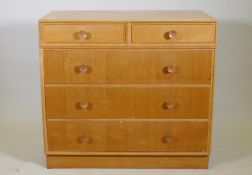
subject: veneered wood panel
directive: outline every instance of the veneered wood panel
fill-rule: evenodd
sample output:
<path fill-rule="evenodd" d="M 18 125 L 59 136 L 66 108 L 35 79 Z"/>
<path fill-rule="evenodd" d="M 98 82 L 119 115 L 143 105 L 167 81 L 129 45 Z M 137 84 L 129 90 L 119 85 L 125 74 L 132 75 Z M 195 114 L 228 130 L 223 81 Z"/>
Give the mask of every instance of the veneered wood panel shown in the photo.
<path fill-rule="evenodd" d="M 75 168 L 79 167 L 96 168 L 207 168 L 211 134 L 214 61 L 215 54 L 216 20 L 203 12 L 195 11 L 110 12 L 56 11 L 40 20 L 41 73 L 44 131 L 45 139 L 45 150 L 47 154 L 47 167 L 52 168 Z M 163 101 L 168 102 L 175 102 L 171 110 L 163 109 Z M 171 31 L 177 31 L 176 36 L 171 39 L 165 39 L 164 34 Z M 175 71 L 168 74 L 162 70 L 169 65 L 175 67 Z M 87 109 L 82 109 L 76 104 L 80 102 L 90 102 Z M 76 70 L 84 65 L 89 70 L 84 73 L 80 73 Z M 164 144 L 160 138 L 165 135 L 169 144 Z M 89 36 L 80 38 L 80 31 Z M 85 140 L 91 136 L 91 142 Z M 47 133 L 49 137 L 47 145 Z"/>
<path fill-rule="evenodd" d="M 213 54 L 213 50 L 187 49 L 83 49 L 79 50 L 44 50 L 45 83 L 49 84 L 66 83 L 133 83 L 155 83 L 159 84 L 166 83 L 172 84 L 179 83 L 183 83 L 187 84 L 191 83 L 202 84 L 211 84 L 211 75 Z M 88 67 L 88 72 L 81 72 L 77 70 L 83 65 Z M 172 73 L 167 72 L 167 68 L 171 66 L 175 69 Z"/>
<path fill-rule="evenodd" d="M 110 119 L 119 118 L 128 118 L 132 119 L 143 118 L 163 119 L 176 118 L 194 118 L 192 119 L 202 118 L 207 119 L 209 114 L 210 92 L 210 87 L 151 87 L 147 86 L 125 87 L 105 87 L 45 87 L 46 103 L 46 108 L 47 118 L 89 118 L 93 119 L 104 118 Z M 80 103 L 86 103 L 89 105 L 87 109 L 80 109 Z M 171 109 L 166 108 L 169 104 Z"/>
<path fill-rule="evenodd" d="M 170 24 L 168 23 L 164 24 L 152 23 L 148 24 L 143 23 L 145 24 L 132 24 L 132 43 L 139 44 L 161 44 L 168 43 L 166 44 L 175 43 L 173 44 L 180 43 L 214 43 L 215 39 L 215 25 L 213 24 L 199 24 L 195 23 L 189 24 L 191 23 L 185 24 L 181 23 L 181 24 Z M 177 34 L 171 39 L 167 39 L 165 36 L 165 32 L 176 31 Z"/>
<path fill-rule="evenodd" d="M 123 10 L 117 11 L 79 11 L 73 10 L 75 11 L 53 11 L 39 21 L 42 22 L 63 22 L 61 21 L 68 22 L 94 22 L 107 21 L 105 22 L 112 21 L 122 21 L 126 22 L 131 21 L 135 21 L 144 22 L 153 21 L 160 22 L 158 21 L 169 22 L 216 22 L 216 20 L 212 17 L 205 13 L 201 11 L 191 11 L 193 10 L 187 11 L 184 10 L 180 11 L 144 11 L 126 11 L 121 11 Z"/>
<path fill-rule="evenodd" d="M 200 168 L 208 168 L 208 156 L 77 156 L 69 156 L 56 155 L 52 156 L 47 156 L 47 164 L 48 168 L 60 168 L 58 167 L 65 168 L 191 168 L 195 169 Z"/>
<path fill-rule="evenodd" d="M 94 121 L 47 121 L 48 133 L 48 151 L 53 152 L 53 151 L 60 152 L 115 152 L 143 152 L 147 151 L 156 152 L 207 152 L 208 150 L 207 144 L 208 126 L 208 122 L 180 122 L 136 121 L 102 121 L 98 120 Z"/>
<path fill-rule="evenodd" d="M 70 43 L 89 44 L 110 43 L 119 44 L 125 43 L 126 39 L 125 38 L 126 33 L 125 24 L 123 23 L 96 23 L 68 24 L 64 23 L 60 24 L 55 24 L 47 23 L 45 24 L 41 24 L 42 33 L 41 34 L 41 42 L 44 43 L 67 43 L 72 44 Z M 86 39 L 84 38 L 79 38 L 79 35 L 81 31 L 87 33 L 88 37 Z"/>

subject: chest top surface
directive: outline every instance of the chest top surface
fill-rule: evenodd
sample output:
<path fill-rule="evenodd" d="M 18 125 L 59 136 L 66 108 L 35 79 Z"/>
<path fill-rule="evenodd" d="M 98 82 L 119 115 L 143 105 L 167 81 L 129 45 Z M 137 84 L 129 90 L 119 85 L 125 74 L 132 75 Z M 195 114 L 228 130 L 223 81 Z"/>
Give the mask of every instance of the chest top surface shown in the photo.
<path fill-rule="evenodd" d="M 131 21 L 151 21 L 156 22 L 154 21 L 175 22 L 215 22 L 216 20 L 212 17 L 205 13 L 200 11 L 53 11 L 39 21 L 41 22 L 51 22 L 56 21 L 54 22 L 69 21 L 78 21 L 82 22 L 95 21 L 126 21 L 124 22 Z"/>

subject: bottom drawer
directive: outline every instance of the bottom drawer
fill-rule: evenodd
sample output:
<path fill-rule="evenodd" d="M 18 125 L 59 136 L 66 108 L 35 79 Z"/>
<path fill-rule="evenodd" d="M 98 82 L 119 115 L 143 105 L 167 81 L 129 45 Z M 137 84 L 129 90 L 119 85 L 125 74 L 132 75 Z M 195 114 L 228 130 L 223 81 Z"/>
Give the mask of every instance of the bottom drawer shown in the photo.
<path fill-rule="evenodd" d="M 51 153 L 55 152 L 63 154 L 67 152 L 75 153 L 76 155 L 81 154 L 84 152 L 202 152 L 208 152 L 208 122 L 206 121 L 191 122 L 187 121 L 132 121 L 128 120 L 122 121 L 116 120 L 112 121 L 98 120 L 89 120 L 84 121 L 78 120 L 69 121 L 63 120 L 60 121 L 52 120 L 47 122 L 48 151 Z"/>

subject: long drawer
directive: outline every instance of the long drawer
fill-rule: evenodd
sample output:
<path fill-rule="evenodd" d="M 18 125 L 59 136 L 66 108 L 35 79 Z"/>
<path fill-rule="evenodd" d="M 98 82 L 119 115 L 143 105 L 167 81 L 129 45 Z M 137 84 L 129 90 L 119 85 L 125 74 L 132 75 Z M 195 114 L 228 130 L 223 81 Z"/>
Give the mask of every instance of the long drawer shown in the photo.
<path fill-rule="evenodd" d="M 166 83 L 172 84 L 179 83 L 211 84 L 212 61 L 214 50 L 208 49 L 204 50 L 198 49 L 79 49 L 73 50 L 47 50 L 43 51 L 44 71 L 44 80 L 46 84 L 61 83 L 130 83 L 157 83 L 159 84 Z"/>
<path fill-rule="evenodd" d="M 210 94 L 210 87 L 165 87 L 152 85 L 146 86 L 147 85 L 139 86 L 125 86 L 121 85 L 115 86 L 94 85 L 83 87 L 84 86 L 66 87 L 55 87 L 49 86 L 45 87 L 46 114 L 48 118 L 88 118 L 95 119 L 104 118 L 108 119 L 121 118 L 139 119 L 144 118 L 159 118 L 163 119 L 174 118 L 208 118 L 209 114 Z"/>
<path fill-rule="evenodd" d="M 98 120 L 94 121 L 80 121 L 47 121 L 48 132 L 48 151 L 51 152 L 57 151 L 57 154 L 67 152 L 79 152 L 80 154 L 84 152 L 144 152 L 146 151 L 155 152 L 208 152 L 208 122 L 178 122 L 150 121 L 152 122 L 144 121 L 102 121 Z"/>

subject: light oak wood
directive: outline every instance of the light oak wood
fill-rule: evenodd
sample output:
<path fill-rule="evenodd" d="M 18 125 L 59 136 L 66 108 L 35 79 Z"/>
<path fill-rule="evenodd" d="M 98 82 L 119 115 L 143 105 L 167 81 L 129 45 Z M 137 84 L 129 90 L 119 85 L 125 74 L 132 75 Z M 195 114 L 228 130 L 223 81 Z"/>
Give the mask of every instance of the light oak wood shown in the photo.
<path fill-rule="evenodd" d="M 96 84 L 45 84 L 44 87 L 77 87 L 140 87 L 138 88 L 145 87 L 164 87 L 195 87 L 193 88 L 207 87 L 211 88 L 213 86 L 210 84 L 102 84 L 98 83 Z"/>
<path fill-rule="evenodd" d="M 41 42 L 44 43 L 76 43 L 87 44 L 112 43 L 116 44 L 117 43 L 125 43 L 125 32 L 126 34 L 125 28 L 125 24 L 121 23 L 97 23 L 75 24 L 53 24 L 49 23 L 49 24 L 45 23 L 47 24 L 41 24 L 41 31 L 42 29 L 41 38 Z M 84 32 L 88 33 L 87 39 L 86 37 L 82 38 L 79 36 L 80 32 Z"/>
<path fill-rule="evenodd" d="M 189 49 L 83 49 L 79 50 L 44 50 L 45 83 L 105 83 L 138 83 L 167 83 L 171 84 L 182 83 L 210 84 L 211 82 L 212 63 L 213 55 L 213 50 Z M 79 68 L 84 65 L 88 67 L 88 71 L 80 73 Z M 168 66 L 174 66 L 174 72 L 170 73 L 166 70 Z"/>
<path fill-rule="evenodd" d="M 129 118 L 133 119 L 142 118 L 156 118 L 154 119 L 163 118 L 208 118 L 209 112 L 210 92 L 210 88 L 206 87 L 194 88 L 183 88 L 175 87 L 171 88 L 163 87 L 158 87 L 154 88 L 148 87 L 134 87 L 92 87 L 91 88 L 85 87 L 81 88 L 77 87 L 66 88 L 62 87 L 45 87 L 46 97 L 46 108 L 47 118 L 89 118 L 93 119 L 98 118 Z M 87 102 L 90 106 L 86 109 L 82 109 L 79 103 L 83 102 Z M 164 105 L 168 105 L 165 103 L 174 103 L 173 109 L 169 109 Z"/>
<path fill-rule="evenodd" d="M 45 87 L 44 76 L 44 72 L 43 55 L 43 50 L 40 50 L 40 75 L 42 76 L 40 76 L 41 98 L 42 117 L 43 129 L 44 146 L 44 150 L 46 153 L 48 149 L 47 138 L 47 124 L 46 117 L 45 100 Z"/>
<path fill-rule="evenodd" d="M 120 167 L 129 168 L 190 168 L 194 169 L 203 168 L 208 168 L 208 156 L 63 156 L 60 155 L 56 156 L 47 156 L 47 168 L 59 168 L 57 167 L 65 168 L 122 168 Z"/>
<path fill-rule="evenodd" d="M 188 27 L 184 27 L 183 34 L 183 38 L 180 37 L 179 42 L 160 42 L 160 36 L 156 37 L 159 41 L 150 47 L 157 47 L 196 47 L 200 48 L 213 47 L 215 46 L 215 34 L 214 30 L 216 22 L 214 18 L 200 11 L 122 11 L 69 11 L 54 11 L 40 20 L 40 39 L 41 37 L 40 46 L 43 48 L 74 48 L 79 47 L 83 48 L 88 47 L 124 47 L 126 39 L 132 36 L 131 31 L 131 26 L 145 24 L 154 24 L 155 26 L 163 24 L 163 29 L 167 29 L 167 25 L 175 26 L 189 26 L 188 30 L 184 30 Z M 96 34 L 94 39 L 86 40 L 75 40 L 71 37 L 74 33 L 87 28 L 91 28 Z M 125 34 L 123 40 L 120 38 L 122 30 L 117 30 L 116 24 L 119 28 L 118 24 L 124 25 Z M 149 43 L 141 43 L 140 44 L 134 43 L 134 47 L 140 46 L 149 47 Z M 210 31 L 204 36 L 206 26 L 211 26 L 211 33 Z M 193 42 L 192 37 L 194 37 L 198 42 Z M 191 40 L 190 42 L 180 42 L 184 40 Z M 113 30 L 108 30 L 109 26 L 111 26 Z M 132 47 L 130 43 L 127 43 L 128 47 Z M 202 38 L 205 42 L 199 42 Z M 206 39 L 212 40 L 207 43 Z M 100 30 L 105 27 L 105 30 Z M 128 41 L 131 42 L 131 37 Z M 63 26 L 64 30 L 61 30 Z M 145 33 L 144 29 L 143 33 Z"/>
<path fill-rule="evenodd" d="M 130 151 L 125 152 L 119 151 L 121 152 L 99 152 L 101 151 L 95 152 L 90 151 L 86 152 L 71 152 L 53 151 L 47 151 L 47 155 L 61 155 L 76 156 L 74 155 L 83 156 L 207 156 L 210 154 L 207 152 L 156 152 L 149 152 L 151 151 L 145 152 L 128 152 Z"/>
<path fill-rule="evenodd" d="M 135 121 L 101 121 L 97 120 L 95 121 L 87 121 L 83 122 L 77 121 L 51 121 L 47 122 L 48 130 L 48 151 L 67 152 L 88 152 L 92 151 L 99 152 L 149 152 L 163 152 L 207 152 L 208 150 L 207 144 L 208 122 L 159 122 L 153 121 L 149 122 Z"/>
<path fill-rule="evenodd" d="M 216 22 L 216 19 L 201 11 L 53 11 L 40 20 L 41 23 L 46 22 L 54 22 L 52 23 L 59 22 L 95 22 L 104 21 L 108 22 L 110 21 L 129 22 L 127 21 L 147 22 L 151 21 L 158 22 L 160 21 L 165 22 Z"/>
<path fill-rule="evenodd" d="M 207 168 L 211 145 L 214 73 L 216 37 L 216 20 L 203 12 L 194 11 L 72 11 L 54 11 L 39 21 L 41 57 L 41 87 L 44 137 L 48 168 L 74 168 L 79 167 L 94 168 Z"/>
<path fill-rule="evenodd" d="M 142 24 L 133 24 L 132 27 L 132 43 L 141 44 L 157 44 L 163 43 L 167 44 L 174 43 L 174 44 L 179 43 L 213 43 L 215 39 L 215 25 L 213 24 L 194 24 L 196 23 L 188 24 L 165 24 L 153 23 L 147 24 L 149 23 L 146 23 Z M 167 37 L 165 33 L 173 31 L 177 34 L 172 38 Z"/>
<path fill-rule="evenodd" d="M 208 138 L 209 151 L 209 155 L 211 154 L 212 140 L 212 134 L 213 118 L 212 120 L 213 116 L 214 100 L 215 80 L 214 82 L 215 78 L 215 72 L 216 56 L 216 52 L 214 52 L 214 56 L 212 62 L 213 60 L 212 65 L 213 65 L 212 70 L 213 75 L 212 76 L 211 83 L 212 81 L 211 92 L 210 103 L 209 118 L 208 116 L 209 122 L 209 128 L 208 136 L 209 140 Z"/>

